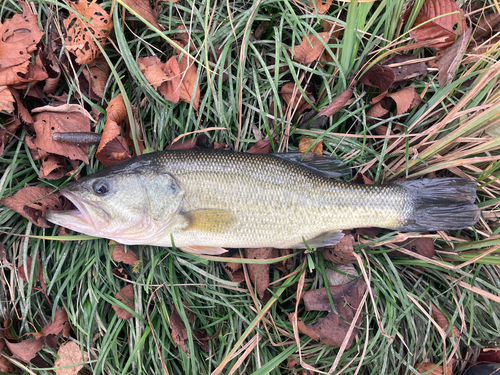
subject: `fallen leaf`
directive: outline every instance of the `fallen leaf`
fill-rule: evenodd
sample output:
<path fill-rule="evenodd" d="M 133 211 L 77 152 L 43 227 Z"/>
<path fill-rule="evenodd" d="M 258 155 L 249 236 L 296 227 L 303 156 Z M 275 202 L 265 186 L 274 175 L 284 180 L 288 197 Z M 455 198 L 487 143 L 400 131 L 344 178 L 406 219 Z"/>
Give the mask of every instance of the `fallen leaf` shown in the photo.
<path fill-rule="evenodd" d="M 374 87 L 378 87 L 380 94 L 371 100 L 371 103 L 374 104 L 378 102 L 385 97 L 389 89 L 395 81 L 396 77 L 394 72 L 391 68 L 378 64 L 372 67 L 365 73 L 361 76 L 360 80 L 363 84 Z"/>
<path fill-rule="evenodd" d="M 90 120 L 84 115 L 77 112 L 50 112 L 46 111 L 38 114 L 34 116 L 34 128 L 37 136 L 32 139 L 32 145 L 36 150 L 40 157 L 44 157 L 46 153 L 50 153 L 67 157 L 72 160 L 80 160 L 88 164 L 88 145 L 79 145 L 65 144 L 54 141 L 53 137 L 53 133 L 77 132 L 83 131 L 90 132 Z"/>
<path fill-rule="evenodd" d="M 325 116 L 330 117 L 341 109 L 348 102 L 351 97 L 353 92 L 353 88 L 348 88 L 348 89 L 344 91 L 328 105 L 322 109 L 319 113 L 319 116 Z"/>
<path fill-rule="evenodd" d="M 357 228 L 356 230 L 356 234 L 359 235 L 368 236 L 366 237 L 374 238 L 383 231 L 381 228 L 377 228 L 369 227 L 367 228 Z"/>
<path fill-rule="evenodd" d="M 500 347 L 490 346 L 488 347 L 482 348 L 479 355 L 476 362 L 500 363 Z"/>
<path fill-rule="evenodd" d="M 387 119 L 393 102 L 390 98 L 384 97 L 379 101 L 372 106 L 367 112 L 367 117 L 370 121 L 375 122 L 380 119 Z M 382 135 L 386 135 L 386 133 L 380 134 L 380 126 L 375 128 L 378 134 Z"/>
<path fill-rule="evenodd" d="M 460 338 L 460 331 L 454 324 L 451 330 L 449 330 L 449 328 L 450 324 L 448 319 L 444 313 L 434 304 L 432 304 L 432 316 L 438 325 L 442 328 L 444 332 L 448 332 L 447 335 L 449 337 Z"/>
<path fill-rule="evenodd" d="M 171 335 L 173 340 L 176 345 L 180 346 L 185 353 L 188 353 L 186 347 L 185 342 L 188 338 L 187 331 L 185 325 L 180 316 L 175 306 L 174 307 L 170 319 Z M 194 322 L 195 315 L 187 310 L 185 311 L 187 319 L 190 324 Z M 188 303 L 183 301 L 184 307 L 189 307 Z"/>
<path fill-rule="evenodd" d="M 27 65 L 27 69 L 25 73 L 19 72 L 17 74 L 14 81 L 11 83 L 15 89 L 22 90 L 28 89 L 29 87 L 33 88 L 36 83 L 40 81 L 43 81 L 49 77 L 43 66 L 40 66 L 30 63 Z M 31 90 L 27 93 L 31 94 L 37 90 Z M 33 95 L 36 97 L 39 97 L 38 93 Z"/>
<path fill-rule="evenodd" d="M 294 83 L 290 82 L 283 86 L 279 93 L 283 96 L 283 98 L 288 105 L 288 107 L 291 107 L 294 114 L 293 121 L 296 121 L 300 115 L 302 113 L 306 110 L 311 108 L 311 106 L 306 100 L 298 88 Z M 305 92 L 311 102 L 315 101 L 311 93 L 305 90 Z"/>
<path fill-rule="evenodd" d="M 168 78 L 163 69 L 164 65 L 161 61 L 157 56 L 150 56 L 148 57 L 142 57 L 138 59 L 139 68 L 144 75 L 147 81 L 157 90 Z M 176 63 L 177 61 L 173 56 L 169 61 L 173 59 Z"/>
<path fill-rule="evenodd" d="M 397 83 L 407 82 L 413 80 L 421 80 L 427 75 L 428 71 L 427 67 L 425 62 L 421 61 L 419 57 L 414 55 L 397 55 L 392 58 L 384 62 L 383 66 L 390 67 L 393 71 L 395 75 L 395 82 L 393 86 Z"/>
<path fill-rule="evenodd" d="M 190 105 L 192 101 L 193 108 L 198 112 L 199 101 L 200 97 L 200 90 L 199 85 L 196 81 L 197 69 L 194 63 L 194 60 L 190 59 L 187 55 L 183 54 L 178 64 L 180 77 L 180 99 L 184 101 Z"/>
<path fill-rule="evenodd" d="M 298 45 L 293 48 L 288 49 L 288 51 L 292 56 L 294 60 L 300 63 L 305 65 L 310 63 L 316 60 L 321 54 L 323 50 L 324 46 L 320 39 L 314 34 L 310 34 L 302 37 L 302 43 Z M 326 32 L 318 33 L 319 37 L 327 44 L 329 39 L 329 34 Z"/>
<path fill-rule="evenodd" d="M 334 264 L 334 269 L 327 268 L 325 269 L 328 280 L 331 286 L 342 285 L 347 283 L 353 280 L 353 277 L 348 275 L 351 275 L 357 278 L 358 274 L 352 264 Z"/>
<path fill-rule="evenodd" d="M 112 257 L 113 261 L 118 262 L 120 262 L 131 265 L 131 266 L 135 267 L 139 261 L 139 257 L 129 248 L 125 253 L 125 247 L 123 244 L 115 243 L 114 244 L 110 244 L 110 247 L 112 247 Z"/>
<path fill-rule="evenodd" d="M 331 6 L 333 2 L 333 0 L 315 0 L 314 3 L 315 1 L 316 8 L 319 14 L 323 14 L 328 11 Z"/>
<path fill-rule="evenodd" d="M 323 143 L 322 141 L 318 142 L 315 146 L 310 149 L 309 149 L 312 144 L 316 141 L 316 139 L 308 136 L 302 135 L 301 136 L 298 147 L 298 152 L 303 153 L 304 153 L 309 150 L 310 153 L 314 153 L 319 155 L 323 155 Z"/>
<path fill-rule="evenodd" d="M 0 111 L 4 111 L 8 113 L 13 113 L 14 111 L 14 106 L 15 100 L 7 86 L 0 86 Z"/>
<path fill-rule="evenodd" d="M 491 13 L 489 14 L 483 14 L 480 19 L 474 31 L 474 35 L 473 36 L 474 40 L 478 41 L 484 38 L 489 38 L 493 35 L 500 24 L 500 13 Z"/>
<path fill-rule="evenodd" d="M 78 174 L 75 175 L 75 173 L 80 164 L 78 161 L 72 161 L 60 156 L 54 155 L 49 155 L 42 158 L 42 165 L 40 171 L 39 178 L 53 180 L 61 178 L 65 176 L 69 176 L 74 175 L 75 178 L 78 178 Z"/>
<path fill-rule="evenodd" d="M 446 82 L 447 85 L 451 84 L 454 78 L 464 54 L 470 41 L 472 33 L 472 29 L 468 28 L 457 40 L 444 54 L 439 61 L 438 66 L 439 70 L 438 75 L 438 80 L 440 85 L 442 85 Z"/>
<path fill-rule="evenodd" d="M 21 98 L 17 90 L 15 90 L 11 88 L 9 88 L 11 93 L 15 99 L 16 102 L 17 112 L 18 117 L 22 119 L 26 123 L 30 124 L 34 123 L 34 121 L 30 113 L 25 107 Z"/>
<path fill-rule="evenodd" d="M 57 193 L 52 194 L 54 189 L 43 187 L 35 186 L 37 187 L 27 187 L 19 190 L 13 196 L 0 199 L 0 203 L 13 210 L 25 217 L 34 224 L 40 227 L 47 228 L 53 227 L 53 225 L 46 220 L 45 216 L 47 211 L 52 210 L 58 211 L 63 210 L 71 206 L 71 203 L 61 195 Z"/>
<path fill-rule="evenodd" d="M 132 310 L 135 311 L 135 303 L 134 288 L 132 284 L 129 284 L 121 289 L 115 296 L 117 300 L 123 303 Z M 111 306 L 115 311 L 118 317 L 118 318 L 126 320 L 135 317 L 132 313 L 125 309 L 119 306 L 113 305 Z"/>
<path fill-rule="evenodd" d="M 252 283 L 254 283 L 257 294 L 261 300 L 264 299 L 264 295 L 269 285 L 270 279 L 269 272 L 270 268 L 270 264 L 248 264 L 247 266 L 248 268 L 249 278 Z M 245 257 L 248 259 L 271 259 L 273 254 L 273 248 L 253 248 L 251 249 L 245 249 Z"/>
<path fill-rule="evenodd" d="M 134 11 L 148 22 L 157 29 L 162 30 L 162 29 L 158 23 L 156 14 L 151 7 L 149 0 L 122 0 L 125 5 L 126 5 Z"/>
<path fill-rule="evenodd" d="M 16 370 L 13 364 L 7 358 L 8 356 L 4 354 L 6 356 L 0 356 L 0 372 L 6 374 L 15 373 Z"/>
<path fill-rule="evenodd" d="M 408 238 L 407 240 L 400 242 L 396 242 L 395 245 L 400 246 L 408 250 L 416 250 L 418 254 L 430 258 L 434 257 L 435 251 L 435 247 L 432 238 L 426 237 L 420 237 L 416 238 Z"/>
<path fill-rule="evenodd" d="M 419 42 L 424 41 L 431 41 L 437 39 L 444 39 L 440 43 L 429 45 L 436 49 L 443 49 L 453 44 L 457 35 L 463 34 L 468 28 L 465 14 L 454 0 L 425 0 L 425 1 L 414 23 L 413 28 L 410 32 L 410 36 Z"/>
<path fill-rule="evenodd" d="M 291 356 L 287 358 L 287 368 L 289 369 L 293 369 L 298 365 L 300 364 L 300 360 L 299 360 L 294 357 Z"/>
<path fill-rule="evenodd" d="M 265 154 L 270 153 L 272 152 L 272 148 L 271 144 L 269 140 L 259 140 L 252 146 L 247 150 L 247 153 L 256 154 Z"/>
<path fill-rule="evenodd" d="M 346 284 L 334 286 L 330 287 L 331 296 L 335 306 L 335 311 L 333 311 L 326 288 L 319 289 L 308 291 L 304 294 L 304 302 L 306 311 L 327 311 L 330 313 L 324 318 L 320 318 L 316 324 L 310 325 L 306 325 L 301 321 L 298 322 L 298 327 L 301 332 L 309 336 L 314 340 L 329 345 L 340 347 L 347 335 L 351 323 L 355 315 L 366 289 L 366 284 L 362 278 L 357 278 Z M 351 347 L 357 332 L 356 326 L 347 340 L 347 348 Z M 356 323 L 358 326 L 361 321 L 361 315 Z"/>
<path fill-rule="evenodd" d="M 353 247 L 354 241 L 354 236 L 348 231 L 343 231 L 344 235 L 340 241 L 340 242 L 333 246 L 326 246 L 322 252 L 325 259 L 337 264 L 351 264 L 357 261 L 354 255 L 354 251 Z"/>
<path fill-rule="evenodd" d="M 396 114 L 399 115 L 408 112 L 415 107 L 420 103 L 420 96 L 413 87 L 408 87 L 393 93 L 386 94 L 387 97 L 392 99 L 396 103 L 397 109 Z"/>
<path fill-rule="evenodd" d="M 48 76 L 46 80 L 43 88 L 43 92 L 48 94 L 52 94 L 56 92 L 61 74 L 61 70 L 59 66 L 57 58 L 54 52 L 47 46 L 43 46 L 39 53 L 39 57 L 44 69 Z"/>
<path fill-rule="evenodd" d="M 2 156 L 5 149 L 5 146 L 8 144 L 15 134 L 21 123 L 19 119 L 12 117 L 7 121 L 7 122 L 0 127 L 0 156 Z"/>
<path fill-rule="evenodd" d="M 0 68 L 6 68 L 24 63 L 31 59 L 31 53 L 35 51 L 38 44 L 44 33 L 38 27 L 38 20 L 36 15 L 32 14 L 30 7 L 24 1 L 20 1 L 23 8 L 23 15 L 16 14 L 10 19 L 5 20 L 3 24 L 0 23 Z"/>
<path fill-rule="evenodd" d="M 414 366 L 420 374 L 426 373 L 428 375 L 443 375 L 444 373 L 444 369 L 442 365 L 437 366 L 436 364 L 428 362 L 424 362 L 422 363 L 418 363 Z M 452 375 L 453 373 L 453 366 L 454 360 L 450 361 L 447 367 L 447 375 Z"/>
<path fill-rule="evenodd" d="M 76 62 L 80 64 L 88 64 L 95 60 L 101 53 L 100 48 L 96 45 L 95 39 L 103 48 L 114 24 L 113 23 L 110 16 L 102 7 L 95 3 L 90 3 L 85 0 L 80 0 L 76 3 L 70 1 L 71 7 L 77 12 L 70 12 L 69 17 L 63 21 L 66 31 L 65 40 L 66 44 L 66 48 L 76 56 Z"/>
<path fill-rule="evenodd" d="M 29 83 L 34 83 L 38 81 L 42 81 L 48 77 L 47 73 L 41 68 L 36 66 L 27 60 L 26 62 L 12 67 L 4 68 L 0 68 L 0 86 L 14 86 L 21 89 L 28 86 L 22 84 Z"/>
<path fill-rule="evenodd" d="M 358 172 L 355 177 L 348 182 L 358 184 L 372 185 L 375 183 L 361 172 Z"/>
<path fill-rule="evenodd" d="M 17 269 L 19 277 L 25 281 L 26 282 L 28 282 L 32 267 L 32 258 L 28 256 L 26 259 L 26 265 L 27 269 L 25 269 L 24 264 L 21 263 L 22 260 L 20 260 L 20 264 L 18 268 Z M 35 280 L 37 280 L 37 270 L 35 270 L 34 279 Z"/>
<path fill-rule="evenodd" d="M 62 336 L 69 339 L 70 325 L 66 311 L 62 308 L 55 311 L 54 322 L 51 322 L 47 325 L 42 328 L 42 332 L 44 336 L 45 344 L 53 349 L 57 348 L 59 338 Z"/>
<path fill-rule="evenodd" d="M 200 134 L 196 136 L 188 139 L 184 138 L 180 140 L 173 143 L 166 148 L 169 150 L 186 150 L 191 149 L 206 148 L 205 145 L 206 141 L 209 137 L 205 134 Z"/>
<path fill-rule="evenodd" d="M 110 71 L 110 68 L 107 62 L 103 56 L 98 56 L 95 60 L 88 65 L 88 69 L 83 69 L 81 76 L 85 79 L 80 79 L 80 83 L 84 92 L 87 92 L 89 96 L 93 99 L 98 100 L 102 98 L 104 94 Z"/>
<path fill-rule="evenodd" d="M 32 338 L 16 343 L 12 343 L 7 340 L 4 341 L 6 345 L 12 353 L 13 357 L 17 358 L 27 363 L 28 363 L 35 357 L 37 352 L 43 347 L 44 343 L 43 339 Z"/>
<path fill-rule="evenodd" d="M 226 271 L 230 277 L 233 282 L 237 282 L 240 283 L 244 281 L 245 280 L 244 273 L 242 269 L 242 263 L 232 262 L 227 262 L 224 267 Z M 240 257 L 239 253 L 236 253 L 231 257 L 236 259 L 240 259 Z"/>
<path fill-rule="evenodd" d="M 59 349 L 57 353 L 58 358 L 54 364 L 56 368 L 55 371 L 56 375 L 77 375 L 84 366 L 81 362 L 86 362 L 90 359 L 86 351 L 83 351 L 83 357 L 82 355 L 82 351 L 78 344 L 72 341 L 67 342 L 62 344 Z"/>

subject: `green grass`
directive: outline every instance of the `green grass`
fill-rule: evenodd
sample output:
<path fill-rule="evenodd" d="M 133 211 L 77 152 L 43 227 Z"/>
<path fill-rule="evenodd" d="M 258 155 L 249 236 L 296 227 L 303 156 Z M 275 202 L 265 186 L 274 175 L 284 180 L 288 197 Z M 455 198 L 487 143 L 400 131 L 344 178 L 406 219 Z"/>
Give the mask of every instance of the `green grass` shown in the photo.
<path fill-rule="evenodd" d="M 417 374 L 414 365 L 423 360 L 440 364 L 458 342 L 455 358 L 472 359 L 472 350 L 497 342 L 500 335 L 499 305 L 486 294 L 473 292 L 458 281 L 499 296 L 498 249 L 459 270 L 452 267 L 474 258 L 499 245 L 500 227 L 495 219 L 479 223 L 477 229 L 448 234 L 457 239 L 454 251 L 439 235 L 435 240 L 439 264 L 408 258 L 391 258 L 387 247 L 358 242 L 355 248 L 363 262 L 354 265 L 361 276 L 361 266 L 369 276 L 373 295 L 362 308 L 362 320 L 355 345 L 339 355 L 339 348 L 322 345 L 301 334 L 297 343 L 287 314 L 295 310 L 296 284 L 303 275 L 310 288 L 324 287 L 324 268 L 332 267 L 315 253 L 292 257 L 295 274 L 270 286 L 271 300 L 256 303 L 247 285 L 231 282 L 224 269 L 224 263 L 213 258 L 196 257 L 174 249 L 145 246 L 133 247 L 142 261 L 137 273 L 130 266 L 122 265 L 128 280 L 121 280 L 110 271 L 114 266 L 106 239 L 84 239 L 62 243 L 48 238 L 28 238 L 21 235 L 56 236 L 56 229 L 39 229 L 9 209 L 0 206 L 0 228 L 8 262 L 0 267 L 0 319 L 8 322 L 8 330 L 15 338 L 41 329 L 61 306 L 67 311 L 72 329 L 71 336 L 90 357 L 82 373 L 130 374 L 161 373 L 163 360 L 170 374 L 210 374 L 222 364 L 227 375 L 241 357 L 242 361 L 235 374 L 273 374 L 298 373 L 302 368 L 287 369 L 287 357 L 298 357 L 299 344 L 303 359 L 310 366 L 324 372 L 343 370 L 345 374 Z M 460 67 L 452 85 L 440 87 L 432 70 L 424 80 L 413 83 L 418 93 L 425 93 L 423 102 L 408 114 L 390 117 L 381 123 L 390 127 L 402 125 L 408 137 L 378 138 L 366 116 L 374 90 L 358 83 L 351 103 L 329 119 L 323 129 L 298 128 L 279 93 L 285 82 L 309 83 L 318 99 L 310 104 L 317 110 L 328 104 L 350 85 L 352 77 L 364 66 L 380 60 L 384 53 L 404 44 L 390 44 L 406 37 L 407 25 L 399 26 L 402 0 L 386 0 L 370 3 L 336 3 L 326 15 L 315 15 L 296 2 L 281 0 L 214 2 L 183 0 L 175 4 L 162 2 L 158 18 L 165 31 L 153 31 L 116 2 L 113 15 L 114 29 L 104 51 L 113 66 L 102 101 L 74 97 L 79 89 L 72 72 L 63 75 L 58 94 L 69 93 L 71 102 L 79 102 L 102 113 L 95 130 L 102 133 L 107 103 L 121 91 L 130 109 L 134 106 L 146 145 L 162 151 L 179 135 L 210 127 L 222 127 L 226 129 L 207 132 L 209 142 L 220 141 L 245 152 L 260 138 L 273 138 L 275 151 L 296 151 L 301 134 L 309 135 L 323 142 L 325 153 L 343 159 L 355 171 L 362 171 L 378 184 L 404 176 L 415 178 L 434 172 L 437 176 L 470 175 L 481 184 L 478 201 L 485 214 L 497 211 L 499 184 L 499 140 L 490 140 L 483 129 L 499 118 L 498 67 L 493 65 L 499 53 L 494 49 L 485 60 Z M 184 24 L 198 50 L 190 53 L 196 58 L 201 95 L 198 114 L 188 103 L 170 104 L 148 84 L 138 67 L 137 58 L 157 54 L 163 62 L 175 53 L 169 42 Z M 25 143 L 13 139 L 0 159 L 0 196 L 10 196 L 26 185 L 58 188 L 69 179 L 51 181 L 38 179 L 40 163 L 32 159 Z M 336 21 L 346 29 L 343 37 L 326 47 L 334 62 L 305 66 L 294 61 L 286 50 L 301 43 L 303 35 L 321 32 L 321 20 Z M 186 355 L 173 341 L 169 325 L 174 306 L 187 324 L 185 301 L 196 318 L 194 326 L 187 325 Z M 428 313 L 433 301 L 462 332 L 460 339 L 444 338 L 415 301 Z M 120 320 L 112 309 L 117 291 L 132 282 L 136 299 L 133 319 Z M 38 257 L 42 263 L 49 303 L 34 276 L 34 261 L 29 283 L 21 280 L 13 268 Z M 29 3 L 37 10 L 41 30 L 46 31 L 48 15 L 66 8 L 59 1 L 37 1 Z M 204 353 L 194 339 L 192 329 L 203 329 L 216 338 L 209 342 L 210 352 Z M 2 21 L 21 11 L 15 0 L 5 0 L 0 6 Z M 96 149 L 91 148 L 89 165 L 82 165 L 82 173 L 89 174 L 103 167 L 94 157 Z M 304 311 L 300 304 L 299 317 L 309 325 L 325 313 Z M 260 40 L 250 39 L 251 31 L 265 21 L 270 23 Z M 46 347 L 38 353 L 50 366 L 54 366 L 55 351 Z M 22 373 L 52 374 L 52 370 L 26 364 Z M 208 59 L 217 46 L 222 46 L 221 59 L 214 64 Z M 421 57 L 432 56 L 433 51 L 421 48 L 413 52 Z M 284 274 L 272 268 L 271 281 L 280 280 Z M 434 128 L 424 145 L 419 134 Z M 376 242 L 393 239 L 397 233 L 384 234 Z M 21 140 L 31 131 L 25 128 L 17 133 Z M 455 369 L 463 369 L 467 361 L 462 360 Z M 100 4 L 109 12 L 112 2 Z M 0 113 L 0 124 L 8 117 Z"/>

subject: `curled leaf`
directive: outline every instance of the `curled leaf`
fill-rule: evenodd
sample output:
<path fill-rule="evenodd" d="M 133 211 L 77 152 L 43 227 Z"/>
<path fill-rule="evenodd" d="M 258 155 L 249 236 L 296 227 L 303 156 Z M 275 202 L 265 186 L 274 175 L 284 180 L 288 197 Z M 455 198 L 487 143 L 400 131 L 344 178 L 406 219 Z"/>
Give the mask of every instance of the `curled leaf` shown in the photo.
<path fill-rule="evenodd" d="M 128 307 L 133 310 L 135 309 L 135 302 L 134 290 L 133 285 L 130 284 L 122 288 L 115 296 L 115 298 L 123 303 Z M 112 307 L 115 311 L 119 319 L 131 319 L 134 315 L 130 312 L 122 307 L 113 305 Z"/>
<path fill-rule="evenodd" d="M 306 36 L 303 36 L 301 44 L 289 49 L 288 51 L 292 56 L 294 60 L 300 63 L 305 65 L 310 63 L 316 60 L 321 54 L 323 50 L 324 46 L 320 39 L 314 34 L 310 34 Z M 328 32 L 322 32 L 318 33 L 319 37 L 326 43 L 328 43 L 329 36 Z"/>

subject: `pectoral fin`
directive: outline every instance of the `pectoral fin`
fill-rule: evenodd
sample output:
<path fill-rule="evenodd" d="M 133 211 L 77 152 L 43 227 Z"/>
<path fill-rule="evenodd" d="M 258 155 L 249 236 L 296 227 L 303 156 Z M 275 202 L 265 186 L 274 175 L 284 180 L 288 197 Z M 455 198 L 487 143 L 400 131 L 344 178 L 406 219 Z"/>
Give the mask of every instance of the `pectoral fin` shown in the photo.
<path fill-rule="evenodd" d="M 186 252 L 198 255 L 219 255 L 229 251 L 221 247 L 199 246 L 188 246 L 186 247 L 180 247 L 180 249 Z"/>
<path fill-rule="evenodd" d="M 188 211 L 182 214 L 188 223 L 184 230 L 200 231 L 204 232 L 223 233 L 230 229 L 235 224 L 235 218 L 233 213 L 229 210 L 207 209 L 196 210 Z"/>
<path fill-rule="evenodd" d="M 306 240 L 307 245 L 312 248 L 328 246 L 334 245 L 338 243 L 345 235 L 340 231 L 331 231 L 329 232 L 325 232 L 315 237 Z M 303 242 L 291 247 L 294 248 L 306 248 Z"/>

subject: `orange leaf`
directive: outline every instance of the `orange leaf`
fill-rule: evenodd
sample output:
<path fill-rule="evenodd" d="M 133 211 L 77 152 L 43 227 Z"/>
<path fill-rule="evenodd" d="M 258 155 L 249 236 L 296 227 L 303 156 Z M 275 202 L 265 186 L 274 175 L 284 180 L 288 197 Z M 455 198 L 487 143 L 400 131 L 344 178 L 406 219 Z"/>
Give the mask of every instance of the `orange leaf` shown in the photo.
<path fill-rule="evenodd" d="M 135 301 L 134 290 L 133 285 L 127 285 L 118 292 L 115 296 L 115 298 L 123 303 L 128 307 L 133 310 L 135 309 Z M 131 319 L 134 315 L 127 310 L 126 310 L 121 307 L 113 305 L 112 307 L 115 311 L 117 315 L 120 319 Z"/>
<path fill-rule="evenodd" d="M 294 60 L 305 65 L 310 63 L 317 59 L 321 54 L 324 47 L 320 39 L 313 34 L 308 35 L 303 37 L 303 42 L 299 45 L 287 50 L 292 54 Z M 328 32 L 322 32 L 317 34 L 322 38 L 325 43 L 328 43 L 329 36 Z"/>
<path fill-rule="evenodd" d="M 161 30 L 159 23 L 158 25 L 157 17 L 155 13 L 151 7 L 149 0 L 122 0 L 124 4 L 131 8 L 133 10 L 139 15 L 151 24 L 156 28 Z"/>
<path fill-rule="evenodd" d="M 80 64 L 88 64 L 95 60 L 101 53 L 99 48 L 96 44 L 94 38 L 95 38 L 103 48 L 113 26 L 110 16 L 102 7 L 95 3 L 89 3 L 85 0 L 81 0 L 77 3 L 71 2 L 71 6 L 78 14 L 71 12 L 69 17 L 63 21 L 67 34 L 65 37 L 66 43 L 66 48 L 76 56 L 76 62 Z M 91 23 L 85 21 L 90 19 Z"/>
<path fill-rule="evenodd" d="M 428 41 L 443 38 L 443 42 L 430 45 L 436 49 L 443 49 L 453 44 L 457 35 L 463 34 L 468 28 L 465 15 L 455 1 L 451 0 L 426 0 L 417 16 L 413 27 L 417 29 L 410 31 L 410 36 L 418 41 Z"/>
<path fill-rule="evenodd" d="M 69 341 L 62 344 L 59 349 L 57 353 L 58 358 L 54 364 L 56 368 L 56 375 L 77 375 L 84 365 L 79 363 L 86 362 L 89 360 L 88 354 L 85 350 L 82 357 L 82 351 L 78 344 L 72 341 Z"/>
<path fill-rule="evenodd" d="M 0 111 L 4 111 L 8 113 L 13 113 L 14 111 L 14 106 L 15 100 L 7 86 L 0 86 Z"/>
<path fill-rule="evenodd" d="M 302 135 L 301 136 L 298 147 L 298 151 L 301 153 L 305 153 L 309 148 L 316 140 L 317 139 L 308 136 Z M 315 153 L 319 155 L 323 155 L 323 142 L 321 141 L 308 151 L 311 153 Z"/>
<path fill-rule="evenodd" d="M 315 0 L 316 7 L 319 14 L 323 14 L 328 11 L 331 6 L 333 2 L 333 0 Z"/>
<path fill-rule="evenodd" d="M 141 71 L 144 75 L 148 82 L 156 89 L 158 89 L 162 83 L 168 80 L 168 78 L 163 69 L 164 64 L 161 61 L 157 56 L 152 56 L 148 57 L 142 57 L 138 59 L 138 64 Z"/>
<path fill-rule="evenodd" d="M 9 143 L 15 133 L 21 124 L 20 120 L 16 118 L 12 117 L 0 128 L 0 156 L 2 155 L 4 151 L 5 145 Z"/>
<path fill-rule="evenodd" d="M 353 92 L 353 88 L 349 88 L 343 92 L 328 105 L 321 110 L 319 114 L 319 116 L 325 116 L 330 117 L 337 112 L 348 102 L 351 97 Z"/>
<path fill-rule="evenodd" d="M 6 20 L 4 24 L 0 24 L 0 68 L 6 68 L 24 63 L 31 58 L 31 53 L 36 50 L 36 46 L 44 34 L 38 27 L 37 16 L 32 14 L 30 7 L 25 2 L 21 2 L 23 9 L 23 15 L 17 14 L 10 19 Z"/>
<path fill-rule="evenodd" d="M 199 86 L 196 82 L 197 69 L 194 64 L 194 60 L 190 59 L 187 55 L 183 55 L 179 63 L 178 63 L 180 74 L 180 99 L 190 104 L 192 100 L 194 109 L 198 112 L 199 101 L 200 97 L 200 90 Z M 194 99 L 193 96 L 193 91 L 194 93 Z"/>
<path fill-rule="evenodd" d="M 139 257 L 129 248 L 125 253 L 125 248 L 123 244 L 121 244 L 115 243 L 113 249 L 112 255 L 112 259 L 116 262 L 122 262 L 129 265 L 136 266 L 136 265 L 139 260 Z"/>

